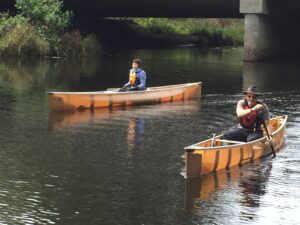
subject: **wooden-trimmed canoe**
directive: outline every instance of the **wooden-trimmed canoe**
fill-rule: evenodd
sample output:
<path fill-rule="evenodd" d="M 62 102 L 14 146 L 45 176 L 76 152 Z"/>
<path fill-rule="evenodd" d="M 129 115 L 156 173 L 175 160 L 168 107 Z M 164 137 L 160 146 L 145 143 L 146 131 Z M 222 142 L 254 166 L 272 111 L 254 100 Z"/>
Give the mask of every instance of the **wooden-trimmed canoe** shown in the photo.
<path fill-rule="evenodd" d="M 202 82 L 198 82 L 194 83 L 189 83 L 173 85 L 154 87 L 150 87 L 143 91 L 121 92 L 111 90 L 94 92 L 47 92 L 48 100 L 48 106 L 51 111 L 69 111 L 89 109 L 108 107 L 125 106 L 143 104 L 152 104 L 165 102 L 169 102 L 181 100 L 185 100 L 200 95 L 202 87 Z"/>
<path fill-rule="evenodd" d="M 223 139 L 221 135 L 192 145 L 185 148 L 185 166 L 186 178 L 196 177 L 223 169 L 229 169 L 230 167 L 237 166 L 247 163 L 259 158 L 272 154 L 271 146 L 269 141 L 267 141 L 266 133 L 264 131 L 264 137 L 250 142 L 237 142 Z M 272 127 L 273 143 L 275 151 L 279 151 L 283 145 L 285 138 L 285 129 L 288 116 L 284 115 L 275 117 L 270 120 L 270 123 Z"/>

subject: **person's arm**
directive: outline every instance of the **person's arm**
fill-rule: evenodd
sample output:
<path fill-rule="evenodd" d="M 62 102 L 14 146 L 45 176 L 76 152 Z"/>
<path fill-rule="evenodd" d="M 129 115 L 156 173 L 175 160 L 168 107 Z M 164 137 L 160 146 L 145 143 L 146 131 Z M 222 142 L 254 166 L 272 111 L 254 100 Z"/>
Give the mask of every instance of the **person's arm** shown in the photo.
<path fill-rule="evenodd" d="M 130 81 L 125 84 L 124 85 L 123 87 L 127 87 L 130 86 Z"/>
<path fill-rule="evenodd" d="M 248 109 L 244 109 L 243 106 L 243 101 L 245 100 L 240 100 L 237 105 L 236 112 L 238 117 L 241 118 L 242 118 L 249 115 L 251 112 L 256 111 L 260 111 L 264 106 L 261 104 L 257 104 L 253 107 Z"/>
<path fill-rule="evenodd" d="M 143 70 L 140 74 L 140 85 L 138 85 L 139 89 L 145 89 L 146 87 L 146 74 Z"/>
<path fill-rule="evenodd" d="M 125 84 L 124 83 L 123 88 L 130 86 L 130 80 Z M 129 70 L 129 75 L 131 72 L 131 70 Z"/>
<path fill-rule="evenodd" d="M 270 123 L 269 124 L 269 120 L 266 120 L 265 123 L 266 124 L 269 135 L 272 136 L 272 127 Z"/>
<path fill-rule="evenodd" d="M 238 101 L 236 109 L 236 113 L 238 117 L 238 118 L 242 118 L 249 115 L 252 112 L 251 109 L 245 109 L 243 108 L 244 100 L 239 100 L 241 101 Z"/>
<path fill-rule="evenodd" d="M 270 123 L 269 124 L 270 116 L 269 110 L 266 104 L 263 104 L 263 109 L 262 107 L 261 113 L 262 118 L 264 121 L 266 125 L 268 132 L 270 136 L 271 139 L 272 137 L 272 127 Z"/>

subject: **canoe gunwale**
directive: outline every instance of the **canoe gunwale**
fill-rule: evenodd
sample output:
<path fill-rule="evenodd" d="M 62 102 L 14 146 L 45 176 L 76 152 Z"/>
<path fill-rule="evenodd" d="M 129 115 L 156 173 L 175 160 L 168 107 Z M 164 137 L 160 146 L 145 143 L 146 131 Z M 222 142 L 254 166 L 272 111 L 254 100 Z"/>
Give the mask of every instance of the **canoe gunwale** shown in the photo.
<path fill-rule="evenodd" d="M 220 146 L 205 147 L 197 146 L 197 145 L 201 144 L 210 140 L 212 140 L 212 138 L 208 139 L 205 140 L 189 146 L 184 148 L 186 152 L 192 152 L 196 150 L 211 151 L 219 150 L 221 149 L 225 149 L 229 147 L 239 147 L 245 145 L 249 145 L 266 140 L 267 140 L 267 136 L 264 136 L 264 137 L 254 140 L 250 142 L 245 142 L 243 143 L 230 145 Z M 282 121 L 280 126 L 273 132 L 272 133 L 273 136 L 277 134 L 286 124 L 287 116 L 285 115 L 281 116 L 277 116 L 273 118 L 280 118 L 284 121 Z M 222 137 L 222 135 L 219 135 L 214 138 L 216 139 Z"/>

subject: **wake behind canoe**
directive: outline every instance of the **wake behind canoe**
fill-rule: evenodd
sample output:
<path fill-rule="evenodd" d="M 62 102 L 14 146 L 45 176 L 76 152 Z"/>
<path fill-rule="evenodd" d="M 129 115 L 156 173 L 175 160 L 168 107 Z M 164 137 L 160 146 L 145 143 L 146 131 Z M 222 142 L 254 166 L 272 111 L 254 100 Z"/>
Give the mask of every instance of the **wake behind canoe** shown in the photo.
<path fill-rule="evenodd" d="M 150 87 L 143 91 L 121 92 L 111 90 L 107 91 L 89 92 L 47 92 L 48 100 L 48 106 L 51 111 L 69 111 L 89 109 L 108 107 L 127 106 L 131 105 L 146 104 L 152 104 L 166 102 L 176 101 L 181 100 L 185 100 L 197 96 L 201 95 L 202 84 L 200 81 L 195 83 L 190 83 L 174 85 L 163 86 L 155 87 Z"/>

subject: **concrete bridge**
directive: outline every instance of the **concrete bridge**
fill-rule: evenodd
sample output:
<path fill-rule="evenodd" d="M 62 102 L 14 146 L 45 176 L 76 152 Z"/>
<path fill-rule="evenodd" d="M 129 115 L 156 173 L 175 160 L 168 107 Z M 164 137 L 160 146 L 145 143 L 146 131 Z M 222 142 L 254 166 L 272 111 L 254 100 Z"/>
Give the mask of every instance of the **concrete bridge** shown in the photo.
<path fill-rule="evenodd" d="M 300 14 L 300 0 L 64 0 L 64 8 L 71 10 L 75 13 L 77 19 L 89 19 L 103 17 L 155 17 L 186 18 L 244 18 L 245 24 L 244 57 L 245 60 L 260 60 L 293 51 L 300 48 L 300 28 L 299 24 Z M 0 0 L 0 10 L 7 9 L 13 9 L 14 0 Z"/>

